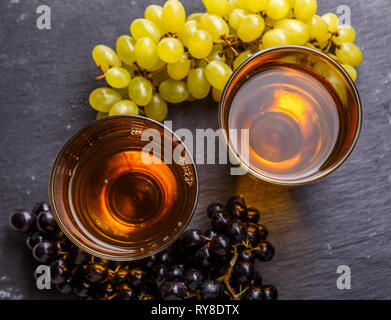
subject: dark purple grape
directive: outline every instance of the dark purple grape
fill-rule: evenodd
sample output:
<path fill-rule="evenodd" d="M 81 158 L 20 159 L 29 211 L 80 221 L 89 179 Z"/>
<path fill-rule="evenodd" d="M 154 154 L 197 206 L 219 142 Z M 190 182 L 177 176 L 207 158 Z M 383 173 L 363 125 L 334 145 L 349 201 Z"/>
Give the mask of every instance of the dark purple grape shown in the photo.
<path fill-rule="evenodd" d="M 251 223 L 258 223 L 260 218 L 260 211 L 255 208 L 251 207 L 247 209 L 248 219 L 247 221 Z"/>
<path fill-rule="evenodd" d="M 203 300 L 219 300 L 223 298 L 224 296 L 224 289 L 223 285 L 219 282 L 215 280 L 208 280 L 203 283 L 203 284 L 201 288 L 201 295 Z"/>
<path fill-rule="evenodd" d="M 240 250 L 238 254 L 238 259 L 239 261 L 248 262 L 252 264 L 254 263 L 255 259 L 255 257 L 250 250 L 244 249 L 245 250 Z"/>
<path fill-rule="evenodd" d="M 112 280 L 111 281 L 115 284 L 121 284 L 127 281 L 129 277 L 129 272 L 128 268 L 124 267 L 126 268 L 120 268 L 120 269 L 115 271 L 111 276 Z"/>
<path fill-rule="evenodd" d="M 223 257 L 227 256 L 232 250 L 232 245 L 229 239 L 229 238 L 224 235 L 218 235 L 211 240 L 210 244 L 210 248 L 214 254 L 218 256 Z"/>
<path fill-rule="evenodd" d="M 254 275 L 254 269 L 253 264 L 252 264 L 248 262 L 240 261 L 236 263 L 234 271 L 234 278 L 237 284 L 244 286 L 249 284 L 251 281 Z"/>
<path fill-rule="evenodd" d="M 260 240 L 260 232 L 257 225 L 255 224 L 250 223 L 245 227 L 246 235 L 246 239 L 251 246 L 255 247 Z"/>
<path fill-rule="evenodd" d="M 204 246 L 197 251 L 194 256 L 194 261 L 197 266 L 204 269 L 208 269 L 208 268 L 212 267 L 215 261 L 215 257 L 212 252 L 209 246 Z"/>
<path fill-rule="evenodd" d="M 230 214 L 228 212 L 224 211 L 222 212 L 218 212 L 212 215 L 211 222 L 212 224 L 214 229 L 219 232 L 223 233 L 227 232 L 230 228 L 232 222 L 232 218 Z"/>
<path fill-rule="evenodd" d="M 58 225 L 51 211 L 41 211 L 38 215 L 36 219 L 37 226 L 40 231 L 44 233 L 53 233 L 58 231 L 59 229 Z"/>
<path fill-rule="evenodd" d="M 261 240 L 266 240 L 268 236 L 269 233 L 266 227 L 265 226 L 260 224 L 261 225 L 257 225 L 259 238 Z"/>
<path fill-rule="evenodd" d="M 72 277 L 72 269 L 70 265 L 65 260 L 61 259 L 58 259 L 54 261 L 50 264 L 51 278 L 52 283 L 57 284 L 65 283 L 65 282 L 69 281 Z"/>
<path fill-rule="evenodd" d="M 261 241 L 253 251 L 256 258 L 260 261 L 266 262 L 271 260 L 274 256 L 275 251 L 273 246 L 267 241 Z"/>
<path fill-rule="evenodd" d="M 35 245 L 45 240 L 44 236 L 39 232 L 35 232 L 33 233 L 27 237 L 26 242 L 27 247 L 31 250 L 33 249 Z"/>
<path fill-rule="evenodd" d="M 192 268 L 187 271 L 185 277 L 185 281 L 184 279 L 185 284 L 189 290 L 194 291 L 200 289 L 202 284 L 204 280 L 204 276 L 202 272 L 196 269 Z"/>
<path fill-rule="evenodd" d="M 234 224 L 233 222 L 229 231 L 229 235 L 231 239 L 234 244 L 239 243 L 246 239 L 247 234 L 246 229 L 246 227 L 244 223 L 240 221 L 235 221 Z"/>
<path fill-rule="evenodd" d="M 224 211 L 224 206 L 222 204 L 218 203 L 216 203 L 209 205 L 207 208 L 207 215 L 210 219 L 215 213 Z"/>
<path fill-rule="evenodd" d="M 152 269 L 158 264 L 159 260 L 159 256 L 157 255 L 152 255 L 152 256 L 145 258 L 141 260 L 136 263 L 136 266 L 144 267 L 148 269 Z"/>
<path fill-rule="evenodd" d="M 118 292 L 119 296 L 119 299 L 124 300 L 136 300 L 138 299 L 138 295 L 136 290 L 129 286 L 129 284 L 125 283 L 123 283 L 119 288 Z"/>
<path fill-rule="evenodd" d="M 182 282 L 166 282 L 161 286 L 160 291 L 163 299 L 166 300 L 181 300 L 185 298 L 188 293 L 187 289 L 184 283 Z"/>
<path fill-rule="evenodd" d="M 33 249 L 33 256 L 35 260 L 39 262 L 46 263 L 51 261 L 55 259 L 58 255 L 58 246 L 52 241 L 43 241 L 36 244 Z"/>
<path fill-rule="evenodd" d="M 230 208 L 229 206 L 229 211 L 231 214 L 234 220 L 237 219 L 243 222 L 246 222 L 248 219 L 247 208 L 243 205 L 239 203 L 232 204 Z"/>
<path fill-rule="evenodd" d="M 188 230 L 183 234 L 181 239 L 181 243 L 187 254 L 191 253 L 189 254 L 193 253 L 203 246 L 206 242 L 205 238 L 200 230 Z"/>
<path fill-rule="evenodd" d="M 156 266 L 153 271 L 154 278 L 158 285 L 159 285 L 165 281 L 166 279 L 167 270 L 167 266 L 163 264 L 160 264 Z"/>
<path fill-rule="evenodd" d="M 243 297 L 243 300 L 252 300 L 250 301 L 259 300 L 265 300 L 265 293 L 262 287 L 252 287 L 246 291 Z"/>
<path fill-rule="evenodd" d="M 262 287 L 265 295 L 265 300 L 277 300 L 278 298 L 278 291 L 276 287 L 272 285 L 265 285 Z"/>
<path fill-rule="evenodd" d="M 207 237 L 205 238 L 211 239 L 219 235 L 220 234 L 212 229 L 208 229 L 209 230 L 205 230 L 203 233 L 204 237 Z"/>
<path fill-rule="evenodd" d="M 259 271 L 255 270 L 254 271 L 254 275 L 250 282 L 250 286 L 254 287 L 258 287 L 262 286 L 263 282 L 263 279 Z"/>
<path fill-rule="evenodd" d="M 35 222 L 35 215 L 34 215 L 27 211 L 21 210 L 16 210 L 9 218 L 9 225 L 15 230 L 19 232 L 26 233 L 34 228 Z"/>
<path fill-rule="evenodd" d="M 63 294 L 67 294 L 71 292 L 73 288 L 71 283 L 73 282 L 70 280 L 67 281 L 63 283 L 57 284 L 56 283 L 56 287 L 57 291 Z"/>
<path fill-rule="evenodd" d="M 129 281 L 131 286 L 135 288 L 143 286 L 147 286 L 151 279 L 147 272 L 147 271 L 142 268 L 138 267 L 131 269 L 129 273 Z"/>
<path fill-rule="evenodd" d="M 226 206 L 229 210 L 233 205 L 238 204 L 240 204 L 245 207 L 246 207 L 246 205 L 244 197 L 241 195 L 233 195 L 227 202 Z"/>
<path fill-rule="evenodd" d="M 71 263 L 78 266 L 86 263 L 90 260 L 91 256 L 92 255 L 90 255 L 79 248 L 73 245 L 72 245 L 69 250 L 69 253 L 67 257 L 67 260 Z"/>
<path fill-rule="evenodd" d="M 47 203 L 43 202 L 38 202 L 40 203 L 37 203 L 33 206 L 32 213 L 33 214 L 37 216 L 40 212 L 45 211 L 50 211 L 50 207 Z"/>
<path fill-rule="evenodd" d="M 74 292 L 76 296 L 83 298 L 87 298 L 93 290 L 92 284 L 87 281 L 84 280 L 76 284 L 74 288 Z"/>
<path fill-rule="evenodd" d="M 106 265 L 99 263 L 92 263 L 87 266 L 85 273 L 85 276 L 88 281 L 92 283 L 95 283 L 100 282 L 105 279 L 108 275 L 108 270 Z"/>
<path fill-rule="evenodd" d="M 170 265 L 175 263 L 178 261 L 177 252 L 175 252 L 174 247 L 175 246 L 170 246 L 170 247 L 160 254 L 160 262 L 166 265 Z"/>
<path fill-rule="evenodd" d="M 185 270 L 184 265 L 172 265 L 167 267 L 166 277 L 168 281 L 182 281 L 184 278 L 185 274 Z"/>

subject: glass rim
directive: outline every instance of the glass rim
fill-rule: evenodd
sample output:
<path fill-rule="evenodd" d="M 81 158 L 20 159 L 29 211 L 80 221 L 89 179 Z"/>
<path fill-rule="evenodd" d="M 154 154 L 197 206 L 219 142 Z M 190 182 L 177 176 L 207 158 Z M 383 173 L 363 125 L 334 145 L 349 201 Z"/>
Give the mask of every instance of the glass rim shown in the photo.
<path fill-rule="evenodd" d="M 222 130 L 223 134 L 224 142 L 229 151 L 241 167 L 256 178 L 273 184 L 287 186 L 295 186 L 308 184 L 319 180 L 331 174 L 345 162 L 351 154 L 356 146 L 362 130 L 362 120 L 363 116 L 362 111 L 362 102 L 357 88 L 354 82 L 343 67 L 340 64 L 324 53 L 316 49 L 297 45 L 282 45 L 264 49 L 256 53 L 243 62 L 232 74 L 225 86 L 219 104 L 218 118 L 219 126 Z M 357 103 L 358 118 L 357 121 L 357 129 L 353 140 L 347 151 L 340 160 L 322 172 L 309 177 L 290 181 L 281 179 L 271 178 L 252 169 L 240 159 L 234 150 L 227 136 L 227 129 L 224 124 L 224 102 L 228 94 L 228 89 L 231 85 L 233 81 L 237 77 L 239 73 L 247 64 L 261 56 L 274 51 L 285 51 L 283 50 L 300 51 L 306 51 L 320 56 L 332 64 L 345 77 Z"/>
<path fill-rule="evenodd" d="M 176 241 L 184 232 L 190 223 L 196 210 L 199 196 L 199 179 L 197 167 L 194 161 L 193 157 L 188 148 L 175 132 L 160 122 L 143 116 L 135 115 L 117 115 L 95 120 L 82 127 L 69 138 L 60 149 L 52 166 L 49 178 L 49 199 L 53 214 L 61 230 L 77 247 L 94 256 L 100 258 L 113 261 L 134 261 L 149 257 L 166 249 Z M 104 254 L 88 247 L 76 239 L 68 229 L 59 216 L 58 211 L 54 197 L 54 180 L 56 168 L 58 167 L 59 162 L 67 148 L 74 140 L 77 137 L 90 128 L 98 125 L 104 122 L 116 119 L 135 119 L 140 121 L 152 123 L 162 128 L 171 134 L 181 144 L 182 144 L 187 155 L 194 170 L 195 196 L 189 216 L 182 225 L 180 230 L 169 240 L 159 247 L 148 252 L 133 256 Z"/>

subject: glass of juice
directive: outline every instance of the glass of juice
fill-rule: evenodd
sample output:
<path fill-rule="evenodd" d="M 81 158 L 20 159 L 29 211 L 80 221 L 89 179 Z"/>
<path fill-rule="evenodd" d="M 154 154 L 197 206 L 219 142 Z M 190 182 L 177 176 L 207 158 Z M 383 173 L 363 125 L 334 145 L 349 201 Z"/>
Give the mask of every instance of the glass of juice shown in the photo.
<path fill-rule="evenodd" d="M 223 92 L 219 110 L 219 122 L 222 129 L 225 141 L 231 153 L 243 168 L 253 176 L 261 180 L 282 185 L 297 185 L 309 183 L 325 177 L 341 165 L 353 151 L 360 134 L 362 118 L 362 109 L 359 94 L 351 78 L 339 64 L 325 54 L 317 50 L 299 46 L 281 46 L 260 51 L 245 62 L 233 73 Z"/>
<path fill-rule="evenodd" d="M 80 248 L 95 256 L 111 260 L 122 261 L 140 259 L 159 252 L 176 240 L 189 223 L 195 209 L 198 195 L 198 179 L 196 167 L 190 154 L 183 143 L 171 130 L 160 123 L 140 116 L 116 116 L 98 120 L 81 129 L 64 145 L 55 162 L 51 173 L 49 190 L 51 204 L 56 218 L 63 232 Z M 178 156 L 172 158 L 173 153 Z"/>

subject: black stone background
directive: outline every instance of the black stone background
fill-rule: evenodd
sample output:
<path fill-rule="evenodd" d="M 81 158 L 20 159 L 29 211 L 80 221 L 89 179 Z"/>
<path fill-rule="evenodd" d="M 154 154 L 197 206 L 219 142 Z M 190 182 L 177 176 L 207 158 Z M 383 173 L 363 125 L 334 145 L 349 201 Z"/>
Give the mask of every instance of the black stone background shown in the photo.
<path fill-rule="evenodd" d="M 270 239 L 277 251 L 274 261 L 259 266 L 266 281 L 279 286 L 281 299 L 391 299 L 391 68 L 391 6 L 389 0 L 333 0 L 319 1 L 319 13 L 334 12 L 340 4 L 350 5 L 352 13 L 352 23 L 357 31 L 357 42 L 364 51 L 365 61 L 358 69 L 358 87 L 363 101 L 364 117 L 362 135 L 352 156 L 338 171 L 322 181 L 302 187 L 288 188 L 259 183 L 248 177 L 232 177 L 225 165 L 200 165 L 200 199 L 192 227 L 205 228 L 209 224 L 204 213 L 207 205 L 217 200 L 224 201 L 233 193 L 240 192 L 248 198 L 248 202 L 264 211 L 263 222 L 270 230 Z M 119 35 L 128 33 L 130 21 L 143 15 L 143 10 L 152 1 L 128 0 L 49 0 L 44 3 L 38 0 L 1 0 L 0 7 L 0 270 L 0 299 L 41 299 L 64 298 L 53 292 L 43 292 L 35 289 L 33 278 L 34 261 L 24 244 L 24 237 L 8 229 L 8 215 L 16 208 L 31 208 L 36 200 L 47 200 L 47 186 L 50 169 L 56 155 L 63 144 L 74 132 L 95 118 L 95 113 L 88 107 L 88 93 L 97 86 L 93 77 L 98 74 L 90 54 L 94 45 L 102 43 L 112 46 Z M 170 106 L 168 119 L 173 120 L 174 128 L 217 128 L 217 105 L 209 98 L 201 101 Z M 352 290 L 339 291 L 336 286 L 336 268 L 342 264 L 350 265 L 352 273 Z M 52 11 L 52 30 L 38 30 L 36 26 L 36 8 L 43 3 L 49 5 Z M 183 0 L 188 13 L 203 10 L 202 0 Z M 159 5 L 163 0 L 153 0 Z"/>

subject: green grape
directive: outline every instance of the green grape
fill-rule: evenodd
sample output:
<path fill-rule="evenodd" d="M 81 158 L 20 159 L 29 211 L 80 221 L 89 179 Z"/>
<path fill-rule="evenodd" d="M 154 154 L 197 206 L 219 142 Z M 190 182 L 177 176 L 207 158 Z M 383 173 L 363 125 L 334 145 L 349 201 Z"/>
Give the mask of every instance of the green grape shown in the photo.
<path fill-rule="evenodd" d="M 177 63 L 171 64 L 167 64 L 167 72 L 170 78 L 171 78 L 175 80 L 181 80 L 185 78 L 188 74 L 190 70 L 191 65 L 191 61 L 186 53 L 184 53 L 181 58 Z"/>
<path fill-rule="evenodd" d="M 205 13 L 201 18 L 199 24 L 200 24 L 200 28 L 206 31 L 212 36 L 213 42 L 220 43 L 218 42 L 223 42 L 222 37 L 224 36 L 228 36 L 229 34 L 229 27 L 227 23 L 219 16 L 211 14 Z"/>
<path fill-rule="evenodd" d="M 217 88 L 212 87 L 212 96 L 215 101 L 219 103 L 221 100 L 222 95 L 223 91 L 221 90 L 215 89 Z"/>
<path fill-rule="evenodd" d="M 237 34 L 242 41 L 245 42 L 251 42 L 259 38 L 262 34 L 264 30 L 265 26 L 265 22 L 261 16 L 256 14 L 251 14 L 247 15 L 241 19 L 240 24 L 237 29 Z"/>
<path fill-rule="evenodd" d="M 309 40 L 309 30 L 308 25 L 301 21 L 293 19 L 284 19 L 279 21 L 275 24 L 275 28 L 278 28 L 284 30 L 288 35 L 291 41 L 292 41 L 291 44 L 297 45 L 301 45 L 305 43 Z"/>
<path fill-rule="evenodd" d="M 328 27 L 327 23 L 320 17 L 316 15 L 312 17 L 312 19 L 307 22 L 310 36 L 311 39 L 315 39 L 316 41 L 321 42 L 329 38 Z"/>
<path fill-rule="evenodd" d="M 230 77 L 232 73 L 231 69 L 228 65 L 223 62 L 215 60 L 215 61 L 210 62 L 205 69 L 205 74 L 207 79 L 211 85 L 217 89 L 222 90 L 224 89 L 225 85 Z"/>
<path fill-rule="evenodd" d="M 253 55 L 251 51 L 250 50 L 246 50 L 241 53 L 240 53 L 238 57 L 234 60 L 233 65 L 234 70 L 238 68 L 241 64 Z"/>
<path fill-rule="evenodd" d="M 166 63 L 159 58 L 158 57 L 158 61 L 153 67 L 149 68 L 146 68 L 147 71 L 152 72 L 157 71 L 159 69 L 164 68 L 162 67 L 166 65 Z"/>
<path fill-rule="evenodd" d="M 190 38 L 188 44 L 188 49 L 190 53 L 193 57 L 197 59 L 201 59 L 206 57 L 209 55 L 213 48 L 213 43 L 212 36 L 206 31 L 200 30 L 194 31 Z"/>
<path fill-rule="evenodd" d="M 226 15 L 228 11 L 228 1 L 226 0 L 202 0 L 203 3 L 206 8 L 207 12 L 211 14 L 215 14 L 221 16 L 221 17 Z"/>
<path fill-rule="evenodd" d="M 186 83 L 183 81 L 175 80 L 171 79 L 167 79 L 160 84 L 159 88 L 159 92 L 162 98 L 167 101 L 171 103 L 180 103 L 186 101 L 189 95 L 188 88 L 187 90 Z"/>
<path fill-rule="evenodd" d="M 165 62 L 168 63 L 174 63 L 178 62 L 181 58 L 184 52 L 184 49 L 182 43 L 178 39 L 174 38 L 163 38 L 159 43 L 157 47 L 157 51 L 160 59 Z"/>
<path fill-rule="evenodd" d="M 266 32 L 263 36 L 262 40 L 264 48 L 269 48 L 274 46 L 287 45 L 291 42 L 289 38 L 289 36 L 286 32 L 286 31 L 277 28 Z"/>
<path fill-rule="evenodd" d="M 166 102 L 159 94 L 155 93 L 152 98 L 151 102 L 146 106 L 145 105 L 144 109 L 146 116 L 152 119 L 160 122 L 164 120 L 166 118 L 168 111 L 168 107 Z"/>
<path fill-rule="evenodd" d="M 328 13 L 320 17 L 327 23 L 328 27 L 328 31 L 332 33 L 336 33 L 338 30 L 338 26 L 339 20 L 338 16 L 332 13 Z"/>
<path fill-rule="evenodd" d="M 146 37 L 137 40 L 135 47 L 135 53 L 136 61 L 139 66 L 144 69 L 148 69 L 152 68 L 157 64 L 159 60 L 156 43 L 151 39 Z"/>
<path fill-rule="evenodd" d="M 145 9 L 144 16 L 145 18 L 150 21 L 154 23 L 155 25 L 159 30 L 161 34 L 162 35 L 166 33 L 167 31 L 164 26 L 162 19 L 163 8 L 161 6 L 157 5 L 150 5 Z"/>
<path fill-rule="evenodd" d="M 107 82 L 111 87 L 116 88 L 124 88 L 128 86 L 130 79 L 130 75 L 128 71 L 126 69 L 122 68 L 113 67 L 108 70 L 105 74 L 105 78 Z"/>
<path fill-rule="evenodd" d="M 99 67 L 105 72 L 111 67 L 121 67 L 122 64 L 121 61 L 115 52 L 109 47 L 105 45 L 98 45 L 93 48 L 92 53 L 93 59 L 98 67 Z"/>
<path fill-rule="evenodd" d="M 317 8 L 317 0 L 297 0 L 295 1 L 294 10 L 294 14 L 296 19 L 303 21 L 308 21 L 316 14 Z"/>
<path fill-rule="evenodd" d="M 209 61 L 218 60 L 224 62 L 226 61 L 226 57 L 225 57 L 222 44 L 219 43 L 214 45 L 212 50 L 210 54 L 206 57 L 206 60 Z M 197 63 L 198 67 L 200 67 L 205 68 L 208 63 L 204 60 L 198 60 Z"/>
<path fill-rule="evenodd" d="M 244 18 L 247 14 L 251 13 L 246 10 L 238 8 L 234 8 L 230 14 L 229 19 L 229 26 L 236 31 L 242 18 Z"/>
<path fill-rule="evenodd" d="M 357 80 L 357 73 L 356 69 L 352 66 L 347 64 L 343 64 L 341 65 L 349 75 L 354 82 Z"/>
<path fill-rule="evenodd" d="M 106 112 L 102 112 L 98 111 L 96 115 L 96 120 L 102 119 L 108 116 L 108 113 Z"/>
<path fill-rule="evenodd" d="M 198 30 L 198 25 L 197 21 L 193 20 L 190 20 L 186 22 L 184 27 L 182 31 L 179 35 L 179 39 L 183 44 L 183 45 L 187 47 L 188 46 L 188 42 L 192 34 L 197 30 Z"/>
<path fill-rule="evenodd" d="M 135 40 L 131 37 L 127 35 L 122 35 L 117 39 L 116 44 L 116 51 L 119 58 L 125 63 L 129 65 L 132 65 L 135 61 L 135 52 L 134 54 L 135 46 Z"/>
<path fill-rule="evenodd" d="M 265 12 L 268 17 L 274 20 L 279 20 L 284 18 L 288 15 L 290 7 L 289 4 L 290 3 L 286 0 L 269 0 L 267 4 Z"/>
<path fill-rule="evenodd" d="M 143 18 L 138 18 L 140 19 L 136 19 L 131 23 L 130 28 L 130 32 L 135 40 L 138 40 L 145 37 L 152 39 L 155 43 L 158 43 L 161 37 L 161 34 L 159 30 L 155 24 L 151 21 Z"/>
<path fill-rule="evenodd" d="M 169 0 L 164 4 L 163 9 L 162 20 L 168 32 L 180 34 L 184 26 L 186 18 L 185 10 L 183 6 L 180 1 L 174 0 Z"/>
<path fill-rule="evenodd" d="M 246 8 L 252 12 L 257 13 L 261 11 L 264 11 L 266 8 L 268 0 L 246 0 Z"/>
<path fill-rule="evenodd" d="M 338 28 L 337 35 L 333 37 L 333 42 L 337 45 L 339 45 L 343 43 L 352 43 L 355 41 L 356 35 L 354 28 L 349 25 L 339 25 Z"/>
<path fill-rule="evenodd" d="M 189 92 L 194 98 L 198 99 L 202 99 L 204 98 L 209 94 L 211 86 L 206 78 L 205 73 L 205 69 L 203 68 L 197 68 L 195 69 L 191 69 L 187 78 L 187 87 Z"/>
<path fill-rule="evenodd" d="M 197 13 L 193 13 L 188 16 L 186 20 L 187 21 L 194 21 L 198 22 L 203 14 L 204 13 L 199 12 L 195 12 Z"/>
<path fill-rule="evenodd" d="M 129 98 L 137 104 L 137 105 L 142 106 L 148 105 L 152 98 L 153 92 L 152 84 L 146 79 L 140 76 L 139 76 L 130 80 L 128 90 Z"/>
<path fill-rule="evenodd" d="M 121 100 L 122 98 L 120 94 L 112 88 L 102 87 L 103 88 L 98 88 L 94 90 L 90 93 L 89 100 L 89 102 L 92 108 L 98 111 L 103 112 L 108 112 L 111 106 L 115 103 Z"/>
<path fill-rule="evenodd" d="M 354 67 L 356 67 L 362 63 L 363 57 L 362 53 L 359 47 L 356 45 L 352 43 L 343 43 L 337 47 L 336 50 L 336 56 L 344 62 L 344 64 L 348 64 Z"/>
<path fill-rule="evenodd" d="M 129 100 L 122 100 L 112 105 L 109 112 L 109 116 L 122 115 L 137 115 L 139 114 L 139 110 L 137 106 L 133 101 Z"/>

